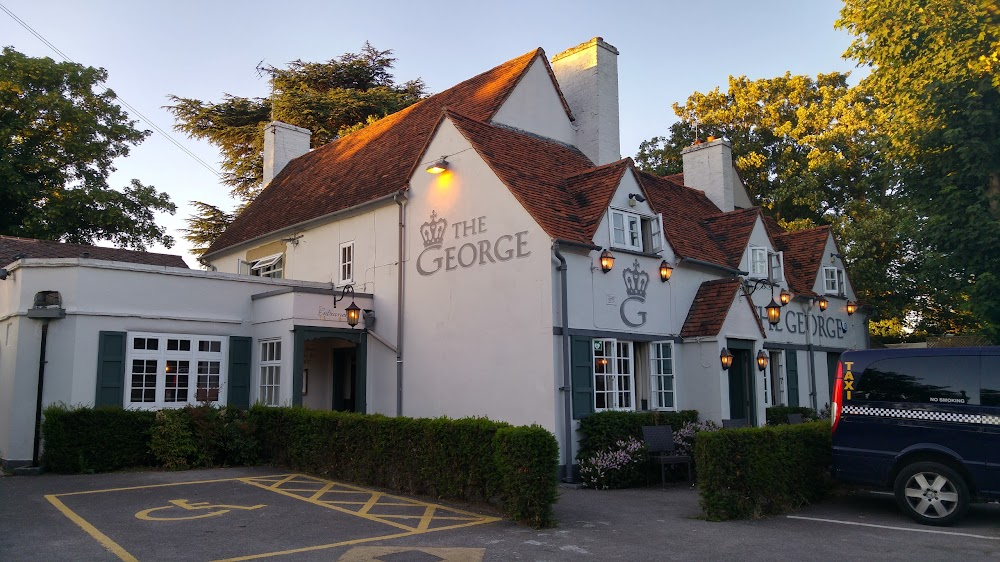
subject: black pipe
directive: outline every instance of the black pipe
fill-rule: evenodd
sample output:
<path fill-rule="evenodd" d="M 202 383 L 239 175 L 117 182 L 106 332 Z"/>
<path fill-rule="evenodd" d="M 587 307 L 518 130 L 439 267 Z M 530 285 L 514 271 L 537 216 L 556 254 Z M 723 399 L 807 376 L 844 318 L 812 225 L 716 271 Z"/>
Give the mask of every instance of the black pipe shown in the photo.
<path fill-rule="evenodd" d="M 560 252 L 560 241 L 556 240 L 551 249 L 560 264 L 556 267 L 560 277 L 562 340 L 562 353 L 563 383 L 559 390 L 563 392 L 565 413 L 564 426 L 564 441 L 563 448 L 565 467 L 563 478 L 564 482 L 572 482 L 573 478 L 572 447 L 573 418 L 572 411 L 572 384 L 570 370 L 570 343 L 568 313 L 568 289 L 567 274 L 568 268 L 566 259 Z"/>
<path fill-rule="evenodd" d="M 46 359 L 47 336 L 49 323 L 49 319 L 43 319 L 40 348 L 39 369 L 37 387 L 36 406 L 34 430 L 34 444 L 32 462 L 33 467 L 39 467 L 39 458 L 41 438 L 41 431 L 40 427 L 41 423 L 42 409 L 43 388 Z"/>

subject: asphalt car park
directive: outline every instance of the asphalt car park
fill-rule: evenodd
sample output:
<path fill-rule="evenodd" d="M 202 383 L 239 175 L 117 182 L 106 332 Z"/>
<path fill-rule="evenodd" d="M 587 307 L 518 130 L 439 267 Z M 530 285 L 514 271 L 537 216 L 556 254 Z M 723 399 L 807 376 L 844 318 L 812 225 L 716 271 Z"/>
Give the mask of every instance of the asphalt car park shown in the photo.
<path fill-rule="evenodd" d="M 0 560 L 336 560 L 350 562 L 379 560 L 385 562 L 547 560 L 828 560 L 832 558 L 934 560 L 1000 558 L 1000 504 L 974 505 L 965 520 L 947 528 L 919 526 L 901 513 L 890 495 L 852 489 L 790 514 L 748 521 L 710 522 L 702 518 L 697 491 L 685 485 L 613 491 L 562 488 L 555 510 L 559 526 L 539 531 L 498 518 L 488 509 L 402 495 L 263 467 L 246 469 L 0 478 Z"/>

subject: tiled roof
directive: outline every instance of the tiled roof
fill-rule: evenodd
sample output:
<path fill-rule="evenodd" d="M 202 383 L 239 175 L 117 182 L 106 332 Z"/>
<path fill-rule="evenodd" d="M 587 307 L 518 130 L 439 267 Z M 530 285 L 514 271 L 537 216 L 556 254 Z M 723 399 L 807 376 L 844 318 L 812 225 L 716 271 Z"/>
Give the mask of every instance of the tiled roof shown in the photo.
<path fill-rule="evenodd" d="M 296 224 L 386 196 L 404 189 L 414 167 L 440 118 L 443 109 L 447 107 L 478 121 L 488 121 L 500 107 L 536 58 L 546 61 L 544 51 L 536 49 L 378 121 L 360 130 L 314 150 L 290 162 L 210 247 L 209 254 Z"/>
<path fill-rule="evenodd" d="M 750 298 L 743 289 L 741 280 L 734 277 L 703 282 L 693 300 L 686 319 L 681 331 L 681 337 L 707 337 L 719 335 L 731 307 L 738 294 L 745 297 L 745 301 L 750 308 L 756 320 L 762 336 L 766 338 L 760 319 Z"/>
<path fill-rule="evenodd" d="M 666 177 L 659 177 L 642 171 L 638 175 L 653 211 L 664 214 L 664 235 L 676 254 L 682 258 L 693 258 L 727 266 L 730 260 L 709 231 L 703 221 L 707 217 L 719 215 L 720 209 L 706 197 L 703 192 L 683 186 Z"/>
<path fill-rule="evenodd" d="M 517 199 L 551 237 L 589 244 L 613 194 L 631 161 L 627 159 L 597 167 L 576 148 L 517 132 L 504 127 L 494 126 L 448 111 L 447 115 L 501 180 L 505 183 Z"/>
<path fill-rule="evenodd" d="M 791 290 L 798 295 L 809 296 L 815 295 L 812 289 L 817 278 L 827 239 L 830 235 L 830 226 L 823 226 L 816 228 L 785 233 L 774 237 L 775 244 L 777 249 L 784 252 L 784 264 L 785 276 Z"/>
<path fill-rule="evenodd" d="M 30 258 L 84 258 L 182 268 L 188 268 L 182 257 L 177 255 L 137 251 L 78 244 L 4 236 L 0 236 L 0 267 L 5 266 L 23 257 Z"/>
<path fill-rule="evenodd" d="M 738 268 L 757 219 L 761 214 L 759 207 L 753 207 L 748 209 L 739 210 L 718 214 L 704 219 L 705 227 L 708 231 L 727 259 L 726 265 L 733 268 Z"/>

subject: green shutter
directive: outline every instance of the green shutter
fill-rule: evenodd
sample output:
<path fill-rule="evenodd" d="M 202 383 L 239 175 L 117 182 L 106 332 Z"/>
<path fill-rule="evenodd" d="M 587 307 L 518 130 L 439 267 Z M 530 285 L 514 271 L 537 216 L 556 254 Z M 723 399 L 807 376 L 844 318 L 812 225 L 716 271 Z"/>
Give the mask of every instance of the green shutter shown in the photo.
<path fill-rule="evenodd" d="M 124 403 L 125 369 L 125 362 L 127 334 L 123 332 L 101 331 L 99 335 L 99 341 L 95 406 L 115 406 L 122 407 Z"/>
<path fill-rule="evenodd" d="M 250 404 L 250 392 L 252 349 L 252 341 L 251 337 L 231 336 L 229 342 L 228 389 L 227 404 L 232 407 L 243 408 L 248 408 Z"/>
<path fill-rule="evenodd" d="M 786 353 L 786 372 L 788 400 L 788 407 L 799 407 L 799 383 L 797 363 L 797 351 L 789 349 Z"/>
<path fill-rule="evenodd" d="M 591 338 L 581 337 L 573 337 L 571 341 L 571 359 L 573 419 L 582 419 L 594 412 L 594 377 L 592 349 L 593 344 Z"/>

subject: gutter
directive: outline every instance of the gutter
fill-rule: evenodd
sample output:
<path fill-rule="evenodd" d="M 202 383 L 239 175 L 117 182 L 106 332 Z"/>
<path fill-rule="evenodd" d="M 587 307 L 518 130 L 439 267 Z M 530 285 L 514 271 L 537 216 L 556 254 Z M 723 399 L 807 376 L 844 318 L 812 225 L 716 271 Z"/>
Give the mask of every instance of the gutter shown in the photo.
<path fill-rule="evenodd" d="M 552 246 L 553 255 L 560 262 L 556 268 L 559 273 L 560 281 L 561 305 L 563 385 L 558 389 L 564 394 L 564 455 L 565 471 L 563 475 L 563 482 L 573 482 L 572 469 L 572 438 L 573 430 L 572 407 L 572 387 L 570 361 L 570 342 L 568 312 L 568 287 L 567 274 L 568 268 L 566 260 L 560 251 L 561 246 L 580 248 L 591 250 L 601 250 L 599 246 L 571 241 L 556 239 Z"/>
<path fill-rule="evenodd" d="M 404 312 L 404 271 L 405 213 L 406 198 L 403 189 L 392 195 L 392 200 L 399 206 L 398 225 L 398 266 L 397 279 L 398 283 L 397 292 L 397 328 L 396 363 L 397 401 L 396 416 L 400 418 L 403 414 L 403 377 L 404 373 L 403 352 L 404 332 L 403 328 Z"/>
<path fill-rule="evenodd" d="M 249 245 L 255 242 L 273 237 L 280 234 L 304 229 L 318 223 L 327 221 L 347 214 L 351 214 L 390 201 L 397 201 L 397 197 L 404 196 L 402 190 L 346 208 L 300 222 L 268 233 L 235 243 L 223 248 L 203 254 L 199 260 L 206 260 L 211 257 L 243 245 Z"/>
<path fill-rule="evenodd" d="M 749 274 L 748 272 L 726 266 L 712 262 L 707 261 L 694 258 L 689 258 L 685 257 L 680 260 L 680 263 L 688 263 L 719 270 L 735 275 L 742 275 L 744 276 Z"/>

